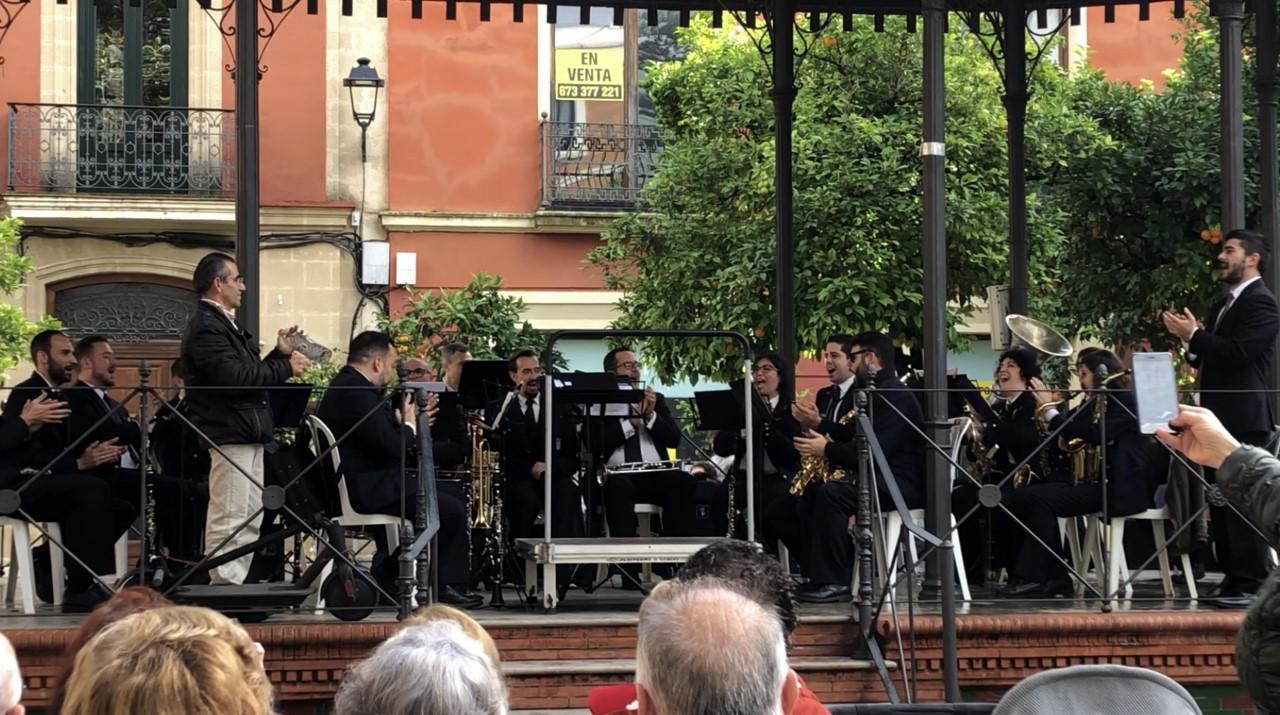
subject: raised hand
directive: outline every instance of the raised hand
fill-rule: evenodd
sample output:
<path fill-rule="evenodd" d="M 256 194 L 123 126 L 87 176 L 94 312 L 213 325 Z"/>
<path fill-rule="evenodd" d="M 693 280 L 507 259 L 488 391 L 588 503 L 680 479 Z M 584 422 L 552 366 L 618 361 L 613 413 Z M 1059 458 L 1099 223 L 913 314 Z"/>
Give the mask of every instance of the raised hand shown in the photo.
<path fill-rule="evenodd" d="M 46 394 L 42 393 L 34 399 L 28 401 L 24 406 L 19 417 L 26 423 L 29 431 L 34 432 L 46 424 L 56 424 L 61 422 L 70 414 L 70 410 L 65 402 L 55 400 Z"/>
<path fill-rule="evenodd" d="M 1179 414 L 1169 421 L 1169 428 L 1157 428 L 1156 436 L 1161 441 L 1186 455 L 1190 459 L 1202 465 L 1215 469 L 1219 468 L 1227 456 L 1240 447 L 1240 443 L 1231 436 L 1218 419 L 1209 409 L 1191 405 L 1181 405 Z"/>
<path fill-rule="evenodd" d="M 288 357 L 293 378 L 301 375 L 311 363 L 310 359 L 308 358 L 299 351 L 292 351 Z"/>
<path fill-rule="evenodd" d="M 116 439 L 103 442 L 94 442 L 89 445 L 76 460 L 77 469 L 82 471 L 90 470 L 103 465 L 117 462 L 126 450 L 124 446 L 118 445 Z"/>
<path fill-rule="evenodd" d="M 808 429 L 815 429 L 821 424 L 821 417 L 815 404 L 812 400 L 796 401 L 792 406 L 792 413 L 794 418 L 803 426 Z"/>

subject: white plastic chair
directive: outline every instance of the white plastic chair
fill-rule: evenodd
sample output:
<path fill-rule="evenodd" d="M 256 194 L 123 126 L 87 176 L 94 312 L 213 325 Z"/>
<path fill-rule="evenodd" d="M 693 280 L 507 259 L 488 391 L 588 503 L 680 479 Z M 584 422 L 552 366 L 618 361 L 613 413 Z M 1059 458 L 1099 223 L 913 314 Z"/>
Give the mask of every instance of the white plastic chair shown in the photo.
<path fill-rule="evenodd" d="M 1124 538 L 1125 526 L 1128 521 L 1148 521 L 1151 525 L 1154 543 L 1157 548 L 1163 546 L 1166 540 L 1165 521 L 1171 518 L 1167 506 L 1122 517 L 1112 517 L 1107 525 L 1106 545 L 1109 561 L 1105 592 L 1109 597 L 1115 595 L 1122 577 L 1127 582 L 1124 593 L 1124 599 L 1132 598 L 1133 590 L 1124 549 Z M 1084 569 L 1088 568 L 1092 560 L 1101 571 L 1102 514 L 1090 515 L 1085 537 Z M 1157 558 L 1164 594 L 1168 599 L 1177 596 L 1174 588 L 1167 549 L 1160 549 Z M 1190 599 L 1198 599 L 1198 593 L 1188 554 L 1182 553 L 1180 559 Z"/>
<path fill-rule="evenodd" d="M 1125 713 L 1132 715 L 1200 715 L 1201 710 L 1186 689 L 1167 676 L 1153 670 L 1117 665 L 1077 665 L 1039 672 L 1023 680 L 1006 692 L 994 709 L 993 715 L 1039 715 L 1045 713 Z"/>
<path fill-rule="evenodd" d="M 6 529 L 10 530 L 10 552 L 12 561 L 7 577 L 5 604 L 15 605 L 15 594 L 20 589 L 23 602 L 23 613 L 29 615 L 33 614 L 35 609 L 34 555 L 30 529 L 31 524 L 23 520 L 11 517 L 0 517 L 0 535 Z M 39 525 L 49 538 L 52 605 L 62 605 L 65 588 L 64 576 L 66 558 L 63 550 L 58 544 L 64 543 L 58 522 L 40 522 Z M 128 570 L 128 531 L 114 543 L 115 579 L 123 576 Z M 110 581 L 110 576 L 103 579 Z"/>
<path fill-rule="evenodd" d="M 399 533 L 402 521 L 399 517 L 381 514 L 367 514 L 359 512 L 351 505 L 345 478 L 342 474 L 340 451 L 331 429 L 315 415 L 308 415 L 306 419 L 316 453 L 320 455 L 329 444 L 335 446 L 327 455 L 334 474 L 338 476 L 337 488 L 341 514 L 331 519 L 336 523 L 346 528 L 375 527 L 380 526 L 386 528 L 388 547 L 393 552 L 399 545 Z M 319 584 L 323 585 L 333 569 L 333 559 L 323 568 Z M 317 591 L 316 614 L 322 614 L 324 606 L 323 588 Z M 344 544 L 333 544 L 334 548 L 341 549 Z"/>

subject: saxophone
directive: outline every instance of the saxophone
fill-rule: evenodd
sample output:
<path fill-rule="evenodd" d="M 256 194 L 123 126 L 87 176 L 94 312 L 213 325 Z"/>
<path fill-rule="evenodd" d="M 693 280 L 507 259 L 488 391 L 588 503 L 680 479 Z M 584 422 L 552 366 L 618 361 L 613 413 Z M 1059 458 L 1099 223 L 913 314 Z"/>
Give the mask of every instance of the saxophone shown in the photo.
<path fill-rule="evenodd" d="M 791 495 L 797 496 L 803 493 L 809 484 L 816 481 L 821 482 L 841 481 L 847 476 L 843 469 L 831 470 L 825 457 L 803 457 L 800 467 L 793 479 L 789 491 Z M 855 416 L 856 409 L 851 409 L 840 417 L 836 422 L 841 425 L 848 425 Z"/>

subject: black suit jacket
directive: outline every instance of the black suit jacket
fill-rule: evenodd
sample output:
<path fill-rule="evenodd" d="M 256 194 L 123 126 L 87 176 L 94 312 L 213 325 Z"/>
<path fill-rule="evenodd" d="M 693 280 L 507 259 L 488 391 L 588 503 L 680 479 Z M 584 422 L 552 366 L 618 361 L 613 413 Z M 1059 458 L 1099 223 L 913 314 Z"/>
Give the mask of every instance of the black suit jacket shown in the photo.
<path fill-rule="evenodd" d="M 66 421 L 62 423 L 45 425 L 12 456 L 18 469 L 42 470 L 52 462 L 51 473 L 72 473 L 77 471 L 76 458 L 83 452 L 89 441 L 82 441 L 64 456 L 58 457 L 70 443 L 71 433 Z M 43 393 L 60 400 L 67 400 L 66 392 L 49 386 L 42 376 L 33 372 L 30 378 L 16 385 L 4 405 L 2 414 L 5 418 L 19 420 L 21 412 L 27 402 Z"/>
<path fill-rule="evenodd" d="M 392 403 L 384 397 L 384 390 L 376 386 L 350 365 L 343 367 L 329 384 L 336 389 L 326 390 L 316 413 L 332 432 L 338 443 L 342 474 L 345 478 L 349 497 L 354 508 L 364 513 L 377 513 L 399 503 L 401 492 L 400 470 L 402 447 L 411 448 L 405 453 L 406 465 L 410 470 L 417 466 L 410 450 L 417 440 L 413 430 L 397 423 Z M 344 440 L 343 436 L 358 423 L 354 432 Z M 372 412 L 368 419 L 360 420 Z"/>
<path fill-rule="evenodd" d="M 1039 432 L 1035 420 L 1036 402 L 1031 392 L 1025 390 L 1012 402 L 1000 400 L 992 406 L 997 419 L 985 425 L 982 440 L 986 448 L 998 445 L 1000 449 L 993 463 L 1002 476 L 1035 450 L 1040 441 Z M 1038 475 L 1042 470 L 1040 459 L 1034 457 L 1029 464 Z M 1051 476 L 1039 474 L 1043 479 Z"/>
<path fill-rule="evenodd" d="M 854 409 L 856 390 L 851 386 L 839 400 L 838 407 L 832 412 L 830 403 L 839 396 L 839 385 L 830 385 L 819 390 L 815 398 L 815 404 L 821 417 L 821 422 L 816 431 L 830 436 L 834 441 L 841 442 L 851 440 L 854 432 L 851 424 L 840 424 L 840 419 L 849 413 Z"/>
<path fill-rule="evenodd" d="M 190 372 L 186 385 L 191 420 L 216 444 L 265 444 L 273 440 L 273 426 L 266 388 L 284 384 L 293 375 L 288 359 L 276 349 L 265 358 L 260 358 L 256 339 L 231 322 L 218 307 L 201 300 L 187 327 L 182 344 L 182 356 Z M 199 389 L 213 386 L 220 389 Z"/>
<path fill-rule="evenodd" d="M 19 418 L 0 415 L 0 487 L 10 488 L 19 482 L 19 475 L 18 458 L 27 443 L 34 435 L 29 431 L 25 422 Z"/>
<path fill-rule="evenodd" d="M 464 412 L 459 402 L 457 393 L 447 393 L 450 397 L 442 397 L 439 410 L 431 429 L 433 456 L 436 469 L 456 470 L 464 467 L 471 454 L 470 434 Z"/>
<path fill-rule="evenodd" d="M 509 481 L 522 481 L 533 480 L 531 469 L 536 462 L 546 462 L 545 437 L 546 422 L 545 395 L 539 398 L 536 428 L 530 429 L 524 418 L 519 397 L 513 398 L 507 407 L 499 429 L 498 437 L 502 459 L 503 477 Z M 553 442 L 554 458 L 551 466 L 554 479 L 568 479 L 579 470 L 580 462 L 577 435 L 568 407 L 556 407 L 553 428 Z M 492 402 L 486 414 L 486 423 L 492 424 L 503 401 Z"/>
<path fill-rule="evenodd" d="M 1273 431 L 1275 423 L 1270 395 L 1262 390 L 1270 389 L 1271 364 L 1277 332 L 1280 328 L 1280 314 L 1275 297 L 1260 279 L 1246 288 L 1219 322 L 1219 316 L 1225 297 L 1214 305 L 1203 329 L 1197 330 L 1190 340 L 1187 351 L 1194 357 L 1188 361 L 1200 371 L 1201 404 L 1215 413 L 1227 429 L 1235 435 Z M 1213 392 L 1216 390 L 1239 390 L 1251 392 Z"/>
<path fill-rule="evenodd" d="M 100 398 L 93 387 L 82 381 L 77 381 L 73 387 L 63 391 L 71 411 L 68 421 L 68 427 L 72 436 L 79 437 L 87 433 L 89 437 L 84 440 L 85 444 L 116 439 L 120 445 L 130 447 L 137 451 L 141 445 L 141 431 L 136 422 L 132 421 L 123 406 L 108 395 Z M 96 424 L 102 417 L 107 417 L 101 424 Z"/>
<path fill-rule="evenodd" d="M 666 460 L 666 451 L 679 446 L 681 432 L 662 393 L 656 393 L 655 412 L 656 417 L 652 426 L 648 428 L 650 437 L 659 451 L 662 460 Z M 599 426 L 599 435 L 592 440 L 599 447 L 598 456 L 606 460 L 620 447 L 624 446 L 626 438 L 623 428 L 623 421 L 630 418 L 618 417 L 605 417 L 592 421 Z"/>
<path fill-rule="evenodd" d="M 1108 390 L 1105 420 L 1107 446 L 1105 450 L 1108 482 L 1108 508 L 1112 515 L 1127 515 L 1145 510 L 1151 502 L 1147 472 L 1152 438 L 1140 432 L 1135 418 L 1136 402 L 1131 389 Z M 1049 425 L 1051 432 L 1066 423 L 1059 435 L 1066 441 L 1077 438 L 1097 447 L 1102 441 L 1102 428 L 1093 421 L 1094 403 L 1087 403 L 1069 413 L 1056 415 Z"/>
<path fill-rule="evenodd" d="M 771 410 L 762 399 L 753 398 L 753 429 L 758 440 L 755 456 L 755 474 L 764 475 L 764 454 L 768 455 L 769 459 L 780 474 L 790 477 L 799 469 L 800 458 L 792 440 L 801 433 L 801 427 L 791 413 L 791 403 L 780 399 L 776 407 Z M 746 440 L 743 432 L 723 430 L 717 433 L 713 441 L 714 452 L 720 456 L 735 456 L 737 469 L 744 469 L 742 464 L 746 451 Z"/>
<path fill-rule="evenodd" d="M 924 459 L 926 446 L 918 431 L 923 423 L 923 416 L 918 402 L 906 385 L 889 371 L 881 370 L 875 378 L 875 390 L 868 392 L 872 427 L 899 488 L 908 507 L 915 508 L 922 506 L 924 501 Z M 854 473 L 857 468 L 857 457 L 854 443 L 850 441 L 833 441 L 826 446 L 826 458 L 830 464 Z M 850 389 L 845 396 L 852 405 L 855 391 Z M 852 432 L 855 426 L 851 423 L 842 428 Z M 882 504 L 883 509 L 888 510 L 892 505 Z"/>

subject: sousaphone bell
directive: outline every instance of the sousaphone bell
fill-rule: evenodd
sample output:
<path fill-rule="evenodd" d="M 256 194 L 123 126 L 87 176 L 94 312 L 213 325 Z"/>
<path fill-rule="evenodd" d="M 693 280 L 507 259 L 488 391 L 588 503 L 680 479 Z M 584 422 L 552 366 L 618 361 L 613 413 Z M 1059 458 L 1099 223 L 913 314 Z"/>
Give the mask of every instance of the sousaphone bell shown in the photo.
<path fill-rule="evenodd" d="M 1067 338 L 1043 322 L 1018 314 L 1010 314 L 1005 317 L 1005 322 L 1012 336 L 1010 347 L 1022 347 L 1030 350 L 1037 355 L 1037 365 L 1049 357 L 1065 358 L 1074 354 L 1074 349 Z"/>

